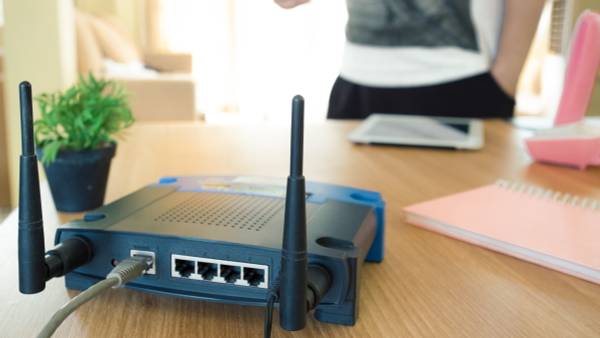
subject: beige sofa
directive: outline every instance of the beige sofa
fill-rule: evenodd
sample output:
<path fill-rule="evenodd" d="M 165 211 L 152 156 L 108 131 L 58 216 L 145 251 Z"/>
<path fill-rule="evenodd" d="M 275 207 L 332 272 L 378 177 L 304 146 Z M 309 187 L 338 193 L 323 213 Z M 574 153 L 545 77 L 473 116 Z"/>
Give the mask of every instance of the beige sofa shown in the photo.
<path fill-rule="evenodd" d="M 116 20 L 108 18 L 99 18 L 76 10 L 76 27 L 78 70 L 80 74 L 93 73 L 97 76 L 114 79 L 122 83 L 130 96 L 130 103 L 135 118 L 139 121 L 194 120 L 196 115 L 195 106 L 195 84 L 191 74 L 192 64 L 191 54 L 163 53 L 141 53 L 126 33 Z M 144 65 L 152 70 L 143 69 L 114 72 L 107 67 L 107 59 L 111 60 L 108 65 L 112 64 L 127 69 L 127 65 Z"/>

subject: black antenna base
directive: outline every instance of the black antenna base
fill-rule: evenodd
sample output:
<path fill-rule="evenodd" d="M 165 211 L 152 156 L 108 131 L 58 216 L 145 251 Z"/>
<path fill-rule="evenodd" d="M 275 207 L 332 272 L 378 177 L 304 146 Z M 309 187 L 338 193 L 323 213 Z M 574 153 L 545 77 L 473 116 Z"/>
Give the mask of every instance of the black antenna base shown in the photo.
<path fill-rule="evenodd" d="M 66 239 L 62 242 L 54 249 L 47 252 L 45 257 L 46 271 L 46 280 L 56 277 L 64 276 L 64 275 L 89 262 L 93 256 L 93 251 L 91 243 L 86 239 L 82 237 L 74 237 Z"/>
<path fill-rule="evenodd" d="M 309 265 L 308 270 L 307 283 L 308 281 L 307 290 L 307 311 L 313 310 L 320 302 L 322 298 L 329 289 L 331 285 L 331 275 L 327 269 L 319 265 Z"/>

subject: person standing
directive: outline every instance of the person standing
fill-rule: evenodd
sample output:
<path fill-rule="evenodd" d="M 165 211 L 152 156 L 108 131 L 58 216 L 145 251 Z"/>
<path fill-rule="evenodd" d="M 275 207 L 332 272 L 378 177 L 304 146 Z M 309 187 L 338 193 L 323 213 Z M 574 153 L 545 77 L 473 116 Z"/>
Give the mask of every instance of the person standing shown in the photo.
<path fill-rule="evenodd" d="M 327 117 L 331 119 L 365 118 L 371 113 L 410 114 L 443 116 L 512 118 L 515 104 L 514 97 L 519 76 L 524 63 L 544 5 L 543 0 L 347 0 L 348 20 L 346 27 L 346 43 L 340 73 L 331 91 Z M 293 8 L 310 0 L 273 0 L 282 8 Z"/>

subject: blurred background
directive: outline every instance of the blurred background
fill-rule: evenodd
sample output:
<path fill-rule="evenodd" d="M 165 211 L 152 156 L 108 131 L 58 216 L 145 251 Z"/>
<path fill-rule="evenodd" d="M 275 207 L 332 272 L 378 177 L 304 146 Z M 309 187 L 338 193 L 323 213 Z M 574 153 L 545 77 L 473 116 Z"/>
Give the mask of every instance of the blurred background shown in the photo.
<path fill-rule="evenodd" d="M 16 179 L 16 170 L 8 171 L 9 166 L 15 166 L 19 148 L 17 83 L 25 79 L 33 83 L 34 95 L 64 89 L 76 81 L 79 75 L 91 72 L 98 76 L 117 79 L 124 85 L 130 94 L 133 111 L 138 121 L 202 120 L 208 123 L 266 123 L 287 119 L 291 97 L 298 92 L 305 96 L 307 119 L 314 121 L 324 120 L 330 88 L 339 70 L 344 42 L 344 26 L 347 16 L 344 0 L 317 0 L 293 10 L 282 10 L 270 0 L 43 0 L 0 0 L 0 208 L 10 206 L 9 179 Z M 517 115 L 529 119 L 552 120 L 560 96 L 570 33 L 576 18 L 585 7 L 600 11 L 600 0 L 548 0 L 518 88 L 517 99 Z M 600 114 L 600 86 L 596 86 L 589 114 Z"/>

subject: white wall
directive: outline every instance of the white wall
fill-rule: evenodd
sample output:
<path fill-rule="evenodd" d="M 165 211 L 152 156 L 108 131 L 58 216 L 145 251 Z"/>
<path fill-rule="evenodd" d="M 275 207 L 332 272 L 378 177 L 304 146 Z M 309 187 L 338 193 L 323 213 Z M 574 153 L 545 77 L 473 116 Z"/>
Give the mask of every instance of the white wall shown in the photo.
<path fill-rule="evenodd" d="M 5 124 L 7 131 L 8 165 L 10 179 L 11 201 L 13 206 L 17 205 L 18 179 L 18 166 L 20 150 L 20 131 L 18 89 L 18 84 L 24 80 L 31 82 L 34 96 L 44 92 L 54 92 L 65 88 L 73 83 L 76 77 L 75 33 L 74 29 L 73 6 L 71 0 L 4 0 L 4 41 L 5 61 L 4 65 L 5 81 Z M 33 113 L 38 113 L 36 108 Z"/>

